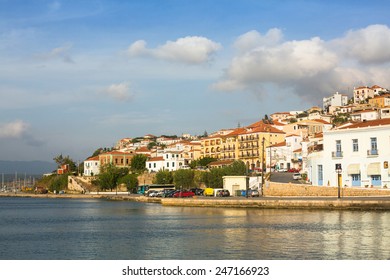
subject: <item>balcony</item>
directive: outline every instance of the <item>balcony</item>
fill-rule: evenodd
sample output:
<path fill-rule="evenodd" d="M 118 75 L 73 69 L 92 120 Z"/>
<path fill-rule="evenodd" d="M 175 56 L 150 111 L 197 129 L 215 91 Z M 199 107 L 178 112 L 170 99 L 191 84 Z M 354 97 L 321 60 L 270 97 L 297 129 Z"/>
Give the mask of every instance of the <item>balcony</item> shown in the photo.
<path fill-rule="evenodd" d="M 332 158 L 343 158 L 343 152 L 341 151 L 334 151 L 336 152 L 332 152 Z"/>
<path fill-rule="evenodd" d="M 379 153 L 377 149 L 370 149 L 372 150 L 367 150 L 367 156 L 371 157 L 375 157 L 379 155 Z"/>

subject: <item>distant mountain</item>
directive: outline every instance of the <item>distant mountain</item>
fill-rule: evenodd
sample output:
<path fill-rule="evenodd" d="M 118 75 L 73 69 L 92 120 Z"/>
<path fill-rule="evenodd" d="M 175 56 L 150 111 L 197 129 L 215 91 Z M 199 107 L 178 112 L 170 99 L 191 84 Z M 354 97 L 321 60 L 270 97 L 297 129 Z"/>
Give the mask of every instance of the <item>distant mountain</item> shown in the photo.
<path fill-rule="evenodd" d="M 14 174 L 15 172 L 19 173 L 32 174 L 39 174 L 50 173 L 55 170 L 57 169 L 57 167 L 56 163 L 52 162 L 40 161 L 4 161 L 0 160 L 0 173 L 9 174 Z"/>

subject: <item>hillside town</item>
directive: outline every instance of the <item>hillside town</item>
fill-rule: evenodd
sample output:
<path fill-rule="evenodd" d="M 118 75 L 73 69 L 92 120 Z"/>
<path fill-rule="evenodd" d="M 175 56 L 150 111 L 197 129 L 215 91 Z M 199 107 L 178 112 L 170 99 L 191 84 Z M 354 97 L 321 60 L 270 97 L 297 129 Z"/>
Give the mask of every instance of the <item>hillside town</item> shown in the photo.
<path fill-rule="evenodd" d="M 174 171 L 181 169 L 188 169 L 191 162 L 207 157 L 217 159 L 208 165 L 209 169 L 222 167 L 232 164 L 236 159 L 244 162 L 249 173 L 270 172 L 299 171 L 306 182 L 316 186 L 331 186 L 387 188 L 390 182 L 390 170 L 387 165 L 390 158 L 390 94 L 388 89 L 376 85 L 372 86 L 362 86 L 354 88 L 352 96 L 337 92 L 322 99 L 322 107 L 314 107 L 303 110 L 273 113 L 269 116 L 260 117 L 259 121 L 245 126 L 227 129 L 221 129 L 208 135 L 198 136 L 184 134 L 180 137 L 158 136 L 148 134 L 141 137 L 120 139 L 112 150 L 101 153 L 84 161 L 84 177 L 98 175 L 101 166 L 110 163 L 118 167 L 129 166 L 132 157 L 138 154 L 147 155 L 146 168 L 150 173 L 162 170 Z"/>

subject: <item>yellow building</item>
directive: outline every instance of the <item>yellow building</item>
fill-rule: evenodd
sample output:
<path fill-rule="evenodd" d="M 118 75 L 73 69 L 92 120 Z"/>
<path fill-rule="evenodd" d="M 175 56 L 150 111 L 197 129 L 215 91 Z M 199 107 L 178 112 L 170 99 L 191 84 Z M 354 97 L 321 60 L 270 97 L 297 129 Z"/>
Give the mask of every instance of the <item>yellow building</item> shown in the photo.
<path fill-rule="evenodd" d="M 390 94 L 384 94 L 386 95 L 377 96 L 373 98 L 368 100 L 369 104 L 374 107 L 379 108 L 383 108 L 389 106 L 390 106 Z"/>
<path fill-rule="evenodd" d="M 285 133 L 274 127 L 270 124 L 266 124 L 261 121 L 245 127 L 238 128 L 227 134 L 209 137 L 205 138 L 201 140 L 201 157 L 212 157 L 222 161 L 231 160 L 240 160 L 244 162 L 249 170 L 261 170 L 261 167 L 265 165 L 265 147 L 281 142 L 285 141 Z"/>
<path fill-rule="evenodd" d="M 222 136 L 218 135 L 216 136 L 207 137 L 202 139 L 201 140 L 201 157 L 209 157 L 219 159 L 221 158 L 221 152 Z"/>
<path fill-rule="evenodd" d="M 266 154 L 265 149 L 267 146 L 282 142 L 285 140 L 285 133 L 276 128 L 269 124 L 266 124 L 261 121 L 258 122 L 244 128 L 244 131 L 238 132 L 237 142 L 238 148 L 238 156 L 237 158 L 245 163 L 248 169 L 253 171 L 255 170 L 260 171 L 262 167 L 265 168 L 265 158 Z"/>

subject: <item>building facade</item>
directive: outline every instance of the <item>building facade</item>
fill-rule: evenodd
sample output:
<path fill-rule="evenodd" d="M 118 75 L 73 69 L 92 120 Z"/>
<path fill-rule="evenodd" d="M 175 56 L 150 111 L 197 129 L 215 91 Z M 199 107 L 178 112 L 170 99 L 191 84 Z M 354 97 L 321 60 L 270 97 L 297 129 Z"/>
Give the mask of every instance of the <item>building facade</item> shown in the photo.
<path fill-rule="evenodd" d="M 327 112 L 329 112 L 329 107 L 334 106 L 332 107 L 341 106 L 346 106 L 348 103 L 348 96 L 344 94 L 339 94 L 341 93 L 337 92 L 336 93 L 329 97 L 327 97 L 323 98 L 323 110 Z"/>
<path fill-rule="evenodd" d="M 86 176 L 91 176 L 98 175 L 100 172 L 100 165 L 99 156 L 94 156 L 96 157 L 91 157 L 85 160 L 84 163 L 84 171 L 83 175 Z"/>
<path fill-rule="evenodd" d="M 383 188 L 390 187 L 390 170 L 387 165 L 390 160 L 390 119 L 367 121 L 341 127 L 324 133 L 323 144 L 323 150 L 309 154 L 308 159 L 308 176 L 313 185 L 328 186 L 338 186 L 338 185 L 350 187 L 372 187 Z M 341 168 L 339 176 L 336 172 L 336 165 Z"/>

